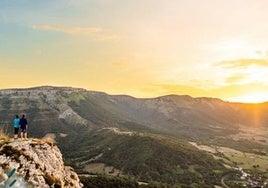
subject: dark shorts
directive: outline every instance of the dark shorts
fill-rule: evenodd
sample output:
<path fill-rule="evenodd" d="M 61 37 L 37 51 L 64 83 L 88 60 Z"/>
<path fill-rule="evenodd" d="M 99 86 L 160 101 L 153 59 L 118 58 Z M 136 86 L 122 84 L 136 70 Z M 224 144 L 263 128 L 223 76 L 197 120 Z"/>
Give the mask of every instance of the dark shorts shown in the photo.
<path fill-rule="evenodd" d="M 14 128 L 14 134 L 18 134 L 19 128 Z"/>

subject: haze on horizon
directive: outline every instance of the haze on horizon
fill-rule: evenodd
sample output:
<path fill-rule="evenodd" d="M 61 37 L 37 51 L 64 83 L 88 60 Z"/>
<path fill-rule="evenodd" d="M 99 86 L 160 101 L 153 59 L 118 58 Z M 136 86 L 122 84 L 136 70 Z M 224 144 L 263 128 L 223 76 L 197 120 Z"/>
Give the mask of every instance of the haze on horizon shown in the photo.
<path fill-rule="evenodd" d="M 102 91 L 114 94 L 126 94 L 138 97 L 151 97 L 169 94 L 215 97 L 231 101 L 254 102 L 268 101 L 268 26 L 265 22 L 268 18 L 268 1 L 264 0 L 253 1 L 235 0 L 205 0 L 201 1 L 195 0 L 134 0 L 43 0 L 1 0 L 0 5 L 0 88 L 30 87 L 44 85 L 70 86 Z"/>

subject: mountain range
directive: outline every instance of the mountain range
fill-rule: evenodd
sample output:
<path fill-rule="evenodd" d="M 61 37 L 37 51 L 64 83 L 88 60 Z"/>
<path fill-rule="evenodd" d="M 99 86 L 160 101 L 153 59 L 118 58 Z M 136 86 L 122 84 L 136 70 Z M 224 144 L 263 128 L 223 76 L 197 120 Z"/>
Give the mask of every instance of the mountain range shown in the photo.
<path fill-rule="evenodd" d="M 231 169 L 226 168 L 225 163 L 205 151 L 199 149 L 192 144 L 220 147 L 225 147 L 235 150 L 248 153 L 266 155 L 268 151 L 266 132 L 268 128 L 268 103 L 255 104 L 233 103 L 214 98 L 201 97 L 195 98 L 184 95 L 170 95 L 154 98 L 136 98 L 125 95 L 109 95 L 105 93 L 76 88 L 44 86 L 25 89 L 8 89 L 0 90 L 0 124 L 3 130 L 11 135 L 12 131 L 12 120 L 16 114 L 26 114 L 29 124 L 29 135 L 33 137 L 42 137 L 48 135 L 52 136 L 58 143 L 66 162 L 70 164 L 82 174 L 90 172 L 84 167 L 91 164 L 102 164 L 112 167 L 113 171 L 117 170 L 123 176 L 127 175 L 146 182 L 154 181 L 162 183 L 188 185 L 219 185 L 221 177 Z"/>

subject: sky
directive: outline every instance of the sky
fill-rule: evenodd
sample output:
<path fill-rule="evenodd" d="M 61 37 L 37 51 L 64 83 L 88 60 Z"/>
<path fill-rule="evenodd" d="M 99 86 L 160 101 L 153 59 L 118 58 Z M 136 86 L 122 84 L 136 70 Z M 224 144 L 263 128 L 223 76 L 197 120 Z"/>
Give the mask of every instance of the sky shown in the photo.
<path fill-rule="evenodd" d="M 268 101 L 268 1 L 262 0 L 129 0 L 0 0 L 0 88 L 22 88 L 46 85 L 59 86 L 68 86 L 106 92 L 110 94 L 125 94 L 137 97 L 155 97 L 168 94 L 189 95 L 195 97 L 214 97 L 229 101 L 252 102 L 259 102 Z"/>

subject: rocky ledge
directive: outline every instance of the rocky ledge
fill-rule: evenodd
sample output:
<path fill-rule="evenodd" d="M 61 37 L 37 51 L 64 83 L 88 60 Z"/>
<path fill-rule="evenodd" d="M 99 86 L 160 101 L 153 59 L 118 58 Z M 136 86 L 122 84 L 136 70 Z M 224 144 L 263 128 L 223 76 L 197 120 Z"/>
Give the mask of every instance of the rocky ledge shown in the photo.
<path fill-rule="evenodd" d="M 40 187 L 44 188 L 55 187 L 53 188 L 62 187 L 66 188 L 71 187 L 79 188 L 83 186 L 80 182 L 78 176 L 74 170 L 70 167 L 65 166 L 62 159 L 62 155 L 58 147 L 50 140 L 31 139 L 25 140 L 12 140 L 8 141 L 4 140 L 0 140 L 0 187 L 17 187 L 21 188 L 26 187 Z"/>

